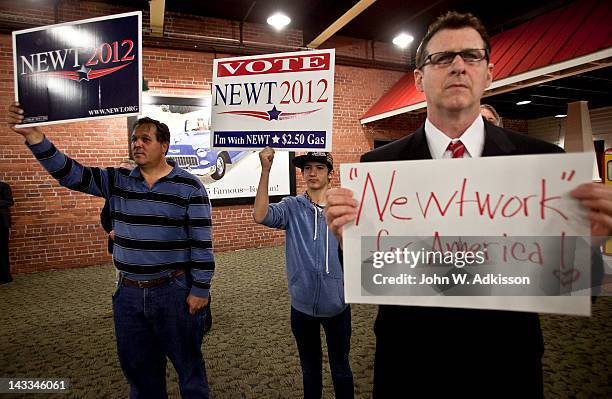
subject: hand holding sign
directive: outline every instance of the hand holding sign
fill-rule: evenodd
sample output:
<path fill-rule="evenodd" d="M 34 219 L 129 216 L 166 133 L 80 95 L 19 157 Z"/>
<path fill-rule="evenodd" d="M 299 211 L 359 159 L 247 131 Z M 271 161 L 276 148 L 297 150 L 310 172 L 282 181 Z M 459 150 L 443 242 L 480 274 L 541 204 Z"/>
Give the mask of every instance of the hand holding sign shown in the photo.
<path fill-rule="evenodd" d="M 142 12 L 126 13 L 40 27 L 13 32 L 13 60 L 15 80 L 15 97 L 25 108 L 20 124 L 34 126 L 81 120 L 87 120 L 140 114 L 141 106 L 142 60 L 141 44 L 142 28 Z"/>
<path fill-rule="evenodd" d="M 345 187 L 327 190 L 326 197 L 325 217 L 328 226 L 336 237 L 341 247 L 343 246 L 342 239 L 342 235 L 343 227 L 347 224 L 354 221 L 357 215 L 357 202 L 353 197 L 353 192 Z"/>
<path fill-rule="evenodd" d="M 327 197 L 326 221 L 335 235 L 343 234 L 344 259 L 346 302 L 404 305 L 454 307 L 575 314 L 589 314 L 590 248 L 587 241 L 579 239 L 590 235 L 585 211 L 569 193 L 592 210 L 593 233 L 606 233 L 612 225 L 612 195 L 603 186 L 579 183 L 590 181 L 592 161 L 591 154 L 554 154 L 549 155 L 475 158 L 455 162 L 451 160 L 425 160 L 405 162 L 384 162 L 341 165 L 341 179 L 344 189 L 330 190 Z M 457 256 L 466 248 L 484 251 L 485 264 L 462 269 L 460 273 L 442 273 L 436 264 L 421 260 L 415 269 L 407 268 L 405 260 L 413 256 Z M 419 274 L 427 278 L 439 278 L 449 290 L 432 291 L 432 287 L 413 280 Z M 493 290 L 486 297 L 467 289 L 474 285 L 481 287 L 480 277 L 496 282 L 484 291 Z M 449 285 L 444 281 L 468 272 L 475 280 L 464 284 Z M 373 251 L 390 262 L 381 269 L 376 269 L 369 257 L 373 257 Z M 519 285 L 512 291 L 511 279 L 532 277 L 533 285 Z M 509 177 L 508 170 L 522 178 L 516 179 Z M 468 292 L 458 296 L 449 296 L 451 292 Z M 575 297 L 572 292 L 588 292 Z M 353 191 L 359 201 L 358 206 L 353 198 Z"/>
<path fill-rule="evenodd" d="M 275 153 L 274 149 L 270 147 L 265 147 L 259 154 L 260 161 L 261 163 L 262 169 L 269 171 L 271 169 L 274 157 L 274 153 Z"/>
<path fill-rule="evenodd" d="M 591 222 L 591 236 L 602 236 L 606 237 L 612 235 L 612 185 L 607 185 L 595 183 L 589 183 L 581 185 L 571 192 L 572 196 L 580 201 L 583 206 L 587 207 L 590 211 L 588 216 Z"/>
<path fill-rule="evenodd" d="M 43 140 L 44 136 L 40 130 L 35 127 L 29 128 L 25 127 L 19 128 L 15 127 L 15 125 L 19 124 L 23 121 L 24 117 L 24 111 L 20 108 L 20 104 L 18 102 L 14 102 L 9 106 L 7 118 L 9 127 L 15 132 L 23 136 L 30 145 L 38 144 Z"/>

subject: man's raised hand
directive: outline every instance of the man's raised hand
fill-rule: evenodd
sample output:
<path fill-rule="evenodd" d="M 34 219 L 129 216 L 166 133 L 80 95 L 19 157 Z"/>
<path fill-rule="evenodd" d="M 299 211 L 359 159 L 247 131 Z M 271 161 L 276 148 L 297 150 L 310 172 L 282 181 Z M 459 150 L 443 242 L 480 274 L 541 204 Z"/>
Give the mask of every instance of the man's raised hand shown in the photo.
<path fill-rule="evenodd" d="M 275 152 L 273 148 L 269 147 L 265 147 L 261 152 L 260 150 L 259 156 L 262 168 L 262 169 L 266 169 L 269 171 L 271 168 L 273 161 Z"/>
<path fill-rule="evenodd" d="M 27 142 L 31 145 L 40 143 L 44 138 L 43 134 L 38 128 L 34 127 L 29 127 L 18 128 L 14 126 L 21 123 L 22 123 L 24 118 L 23 113 L 25 112 L 20 107 L 20 105 L 17 101 L 9 105 L 7 119 L 9 128 L 25 138 Z"/>

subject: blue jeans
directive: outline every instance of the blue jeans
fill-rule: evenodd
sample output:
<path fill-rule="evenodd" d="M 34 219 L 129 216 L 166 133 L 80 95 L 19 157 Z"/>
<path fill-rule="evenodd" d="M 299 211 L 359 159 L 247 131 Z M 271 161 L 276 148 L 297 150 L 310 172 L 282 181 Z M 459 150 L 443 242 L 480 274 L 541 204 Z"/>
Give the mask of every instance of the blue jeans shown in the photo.
<path fill-rule="evenodd" d="M 350 307 L 348 307 L 343 312 L 333 317 L 313 317 L 291 307 L 291 326 L 298 348 L 303 376 L 304 399 L 319 399 L 322 395 L 322 352 L 320 336 L 320 325 L 324 328 L 326 339 L 330 366 L 336 399 L 354 398 L 354 390 L 353 377 L 349 362 L 350 341 L 351 333 L 351 318 Z"/>
<path fill-rule="evenodd" d="M 113 296 L 113 307 L 118 356 L 123 371 L 130 385 L 130 398 L 135 399 L 139 398 L 148 399 L 167 398 L 166 381 L 166 357 L 169 358 L 178 374 L 181 397 L 185 399 L 192 398 L 209 398 L 209 392 L 204 361 L 201 350 L 203 335 L 203 321 L 206 313 L 201 312 L 190 316 L 186 299 L 190 291 L 190 283 L 186 273 L 162 285 L 150 288 L 127 287 L 122 285 L 122 274 L 116 292 Z"/>

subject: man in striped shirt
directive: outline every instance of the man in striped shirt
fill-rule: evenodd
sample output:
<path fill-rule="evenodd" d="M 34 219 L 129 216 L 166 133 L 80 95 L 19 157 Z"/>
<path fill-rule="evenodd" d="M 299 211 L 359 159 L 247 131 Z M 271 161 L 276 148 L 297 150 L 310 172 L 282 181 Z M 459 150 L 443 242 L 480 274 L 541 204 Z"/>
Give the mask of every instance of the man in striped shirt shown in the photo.
<path fill-rule="evenodd" d="M 211 208 L 207 192 L 198 178 L 166 161 L 165 155 L 169 147 L 170 133 L 166 125 L 149 118 L 138 119 L 131 136 L 131 148 L 137 167 L 131 171 L 126 169 L 84 167 L 55 148 L 38 128 L 14 127 L 23 120 L 23 111 L 17 102 L 9 106 L 8 121 L 13 131 L 23 136 L 32 152 L 46 170 L 64 186 L 70 189 L 106 198 L 110 204 L 115 241 L 113 255 L 115 265 L 121 272 L 117 289 L 113 297 L 113 308 L 118 354 L 123 371 L 131 387 L 131 398 L 167 398 L 165 373 L 167 356 L 171 360 L 178 374 L 182 398 L 208 398 L 208 385 L 201 347 L 206 306 L 208 302 L 210 283 L 215 267 L 211 236 Z"/>

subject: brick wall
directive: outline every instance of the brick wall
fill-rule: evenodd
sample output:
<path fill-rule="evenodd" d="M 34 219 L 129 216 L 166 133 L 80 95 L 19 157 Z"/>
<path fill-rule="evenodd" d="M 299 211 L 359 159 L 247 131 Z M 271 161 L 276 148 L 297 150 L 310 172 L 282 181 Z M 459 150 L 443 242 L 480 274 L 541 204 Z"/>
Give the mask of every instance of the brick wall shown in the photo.
<path fill-rule="evenodd" d="M 515 120 L 504 118 L 503 119 L 503 124 L 504 128 L 510 129 L 519 132 L 527 134 L 528 132 L 528 125 L 527 120 Z"/>
<path fill-rule="evenodd" d="M 133 7 L 108 4 L 102 1 L 62 0 L 56 10 L 51 1 L 24 0 L 17 2 L 10 0 L 0 0 L 0 22 L 38 26 L 141 10 Z M 239 22 L 174 12 L 165 12 L 164 34 L 169 37 L 184 38 L 197 40 L 215 38 L 221 38 L 223 43 L 234 43 L 240 40 Z M 336 48 L 339 54 L 359 58 L 369 59 L 373 57 L 377 60 L 398 63 L 408 63 L 412 50 L 400 50 L 391 43 L 377 41 L 373 43 L 366 40 L 334 36 L 320 48 Z M 243 29 L 243 39 L 245 44 L 266 45 L 290 48 L 305 47 L 301 30 L 287 28 L 279 32 L 268 25 L 245 22 Z M 150 33 L 150 21 L 148 9 L 143 9 L 143 30 Z"/>
<path fill-rule="evenodd" d="M 0 179 L 9 183 L 12 187 L 15 205 L 12 209 L 14 226 L 10 244 L 11 259 L 14 271 L 31 271 L 64 267 L 77 267 L 107 261 L 104 232 L 99 228 L 99 214 L 103 200 L 64 189 L 40 167 L 24 144 L 23 139 L 11 131 L 2 123 L 0 130 Z M 58 125 L 43 130 L 57 145 L 84 164 L 94 166 L 116 165 L 127 156 L 126 119 L 118 118 L 94 122 Z M 0 97 L 0 108 L 2 112 L 2 122 L 5 122 L 4 112 L 14 97 L 13 85 L 11 37 L 3 34 L 0 38 L 0 89 L 4 95 Z"/>
<path fill-rule="evenodd" d="M 166 13 L 164 27 L 164 32 L 178 36 L 184 35 L 187 37 L 191 36 L 220 37 L 228 39 L 239 40 L 240 36 L 239 22 L 207 17 L 198 16 L 178 13 Z M 267 25 L 256 24 L 248 22 L 244 24 L 243 33 L 243 40 L 252 42 L 273 44 L 287 46 L 299 47 L 303 46 L 302 31 L 288 28 L 282 31 L 277 31 Z"/>
<path fill-rule="evenodd" d="M 410 48 L 404 50 L 400 49 L 391 43 L 387 43 L 375 41 L 375 42 L 363 40 L 342 36 L 335 35 L 322 44 L 319 48 L 335 48 L 336 54 L 359 58 L 372 59 L 379 61 L 385 61 L 408 64 L 410 60 L 414 55 L 412 49 Z"/>
<path fill-rule="evenodd" d="M 112 5 L 94 1 L 62 0 L 57 10 L 57 22 L 53 1 L 25 0 L 18 1 L 8 0 L 0 0 L 0 16 L 3 20 L 29 24 L 40 26 L 63 22 L 96 17 L 127 12 L 136 11 L 134 8 L 116 5 Z M 148 11 L 143 14 L 143 26 L 145 23 L 145 19 L 148 27 Z"/>
<path fill-rule="evenodd" d="M 25 146 L 21 137 L 6 128 L 4 112 L 14 97 L 13 84 L 11 37 L 7 35 L 0 35 L 0 88 L 4 94 L 0 100 L 0 179 L 11 184 L 16 204 L 12 209 L 14 223 L 10 245 L 12 267 L 14 272 L 28 272 L 59 268 L 80 267 L 108 262 L 110 258 L 106 252 L 106 236 L 99 224 L 99 213 L 104 200 L 64 189 L 42 169 Z M 344 66 L 336 66 L 334 132 L 334 153 L 337 163 L 357 161 L 360 154 L 368 150 L 379 133 L 370 126 L 362 127 L 358 120 L 372 104 L 403 75 L 399 72 Z M 150 94 L 200 96 L 208 93 L 215 54 L 154 48 L 143 48 L 144 77 L 148 82 Z M 94 122 L 58 125 L 42 128 L 48 137 L 62 150 L 85 165 L 92 166 L 116 165 L 127 156 L 125 117 Z M 250 206 L 226 206 L 213 208 L 214 238 L 216 251 L 275 245 L 283 242 L 283 233 L 254 224 Z M 53 8 L 24 0 L 17 9 L 13 2 L 0 2 L 3 18 L 12 17 L 15 21 L 42 24 L 54 23 Z M 107 7 L 100 3 L 63 1 L 59 15 L 65 21 L 132 10 L 123 7 Z M 409 127 L 409 117 L 398 117 L 397 121 L 386 121 L 383 135 L 391 134 L 398 137 Z M 261 40 L 266 32 L 264 28 L 250 27 L 251 37 Z M 292 44 L 296 39 L 292 33 L 287 43 Z M 298 192 L 303 191 L 303 185 L 299 184 Z M 220 58 L 228 55 L 216 54 Z M 302 176 L 298 173 L 298 183 Z"/>

